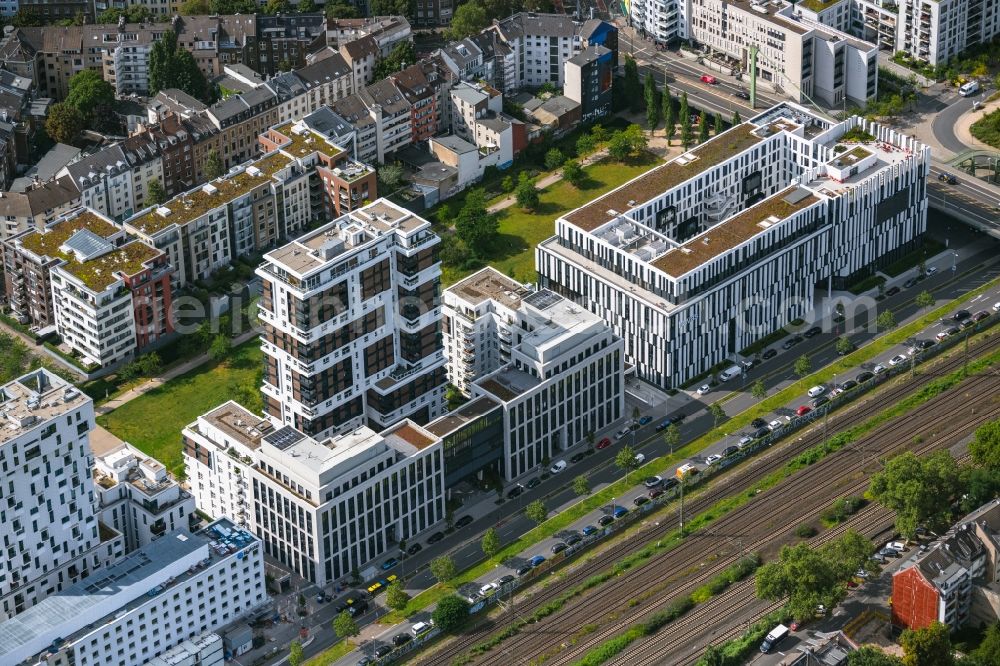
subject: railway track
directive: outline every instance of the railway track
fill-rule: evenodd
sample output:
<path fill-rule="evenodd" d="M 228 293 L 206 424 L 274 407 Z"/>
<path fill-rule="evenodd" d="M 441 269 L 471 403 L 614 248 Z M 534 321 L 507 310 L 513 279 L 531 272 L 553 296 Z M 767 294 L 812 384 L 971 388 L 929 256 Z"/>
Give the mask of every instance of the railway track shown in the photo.
<path fill-rule="evenodd" d="M 552 645 L 550 636 L 570 636 L 587 622 L 596 622 L 592 595 L 582 596 L 568 603 L 560 612 L 542 620 L 504 643 L 513 654 L 528 656 L 540 655 L 546 664 L 571 664 L 594 647 L 642 621 L 671 602 L 689 594 L 736 561 L 740 553 L 721 554 L 713 561 L 700 567 L 696 575 L 684 577 L 676 584 L 669 585 L 669 594 L 647 595 L 653 581 L 658 582 L 691 563 L 684 550 L 678 548 L 661 555 L 652 563 L 622 574 L 612 587 L 600 590 L 600 618 L 615 618 L 570 644 Z M 700 536 L 709 539 L 720 533 L 731 544 L 733 533 L 746 540 L 742 545 L 748 552 L 768 549 L 784 542 L 793 526 L 816 515 L 836 497 L 861 494 L 867 486 L 869 460 L 846 450 L 832 455 L 787 479 L 748 504 L 721 518 Z M 920 454 L 955 444 L 983 421 L 1000 416 L 1000 405 L 992 397 L 1000 391 L 1000 376 L 989 375 L 970 379 L 961 389 L 944 394 L 930 403 L 926 413 L 886 424 L 862 440 L 865 446 L 890 455 L 908 449 Z M 492 652 L 477 660 L 476 664 L 500 664 L 505 656 Z M 690 540 L 696 552 L 704 550 L 704 543 L 697 532 Z M 811 541 L 818 546 L 838 535 L 832 532 Z M 914 445 L 917 434 L 934 432 L 922 442 Z M 657 645 L 656 653 L 662 657 L 666 648 Z M 673 628 L 673 622 L 660 632 Z"/>
<path fill-rule="evenodd" d="M 741 465 L 739 475 L 728 474 L 718 479 L 703 492 L 690 499 L 687 504 L 690 516 L 703 511 L 722 498 L 743 492 L 793 457 L 822 441 L 824 426 L 818 424 L 784 445 L 778 445 Z M 877 393 L 829 416 L 830 433 L 860 424 L 884 408 L 921 389 L 936 377 L 959 369 L 965 361 L 959 354 L 923 368 L 921 374 L 909 379 L 900 378 Z M 567 576 L 525 597 L 517 609 L 518 614 L 526 615 L 567 591 L 587 577 L 606 569 L 610 564 L 641 548 L 643 544 L 673 531 L 673 524 L 664 520 L 664 526 L 644 531 L 644 541 L 627 539 L 608 548 L 599 556 L 577 565 Z M 469 632 L 454 639 L 437 650 L 417 657 L 416 663 L 437 664 L 449 663 L 508 624 L 504 618 L 496 618 L 481 623 Z M 693 535 L 671 552 L 688 556 L 690 561 L 699 561 L 704 547 L 704 535 Z M 1000 348 L 1000 335 L 973 343 L 969 351 L 977 356 L 993 352 Z M 510 652 L 509 646 L 515 638 L 509 639 L 486 655 Z"/>

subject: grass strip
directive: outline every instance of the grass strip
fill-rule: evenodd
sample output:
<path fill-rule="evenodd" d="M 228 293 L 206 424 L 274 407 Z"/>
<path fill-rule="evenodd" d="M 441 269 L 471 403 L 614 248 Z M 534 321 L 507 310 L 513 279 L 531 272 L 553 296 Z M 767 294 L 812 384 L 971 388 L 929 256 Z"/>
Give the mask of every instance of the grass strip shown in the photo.
<path fill-rule="evenodd" d="M 319 654 L 309 659 L 305 662 L 305 666 L 330 666 L 351 652 L 356 648 L 355 644 L 348 640 L 341 640 Z"/>
<path fill-rule="evenodd" d="M 724 427 L 717 427 L 676 450 L 674 454 L 656 458 L 632 474 L 632 478 L 642 478 L 659 474 L 725 437 L 727 432 L 735 432 L 748 426 L 753 419 L 781 407 L 813 386 L 831 381 L 834 377 L 856 369 L 888 348 L 905 341 L 930 324 L 936 322 L 956 308 L 1000 284 L 1000 279 L 995 279 L 931 311 L 914 321 L 870 342 L 826 367 L 794 383 L 724 422 Z M 394 624 L 424 609 L 450 594 L 458 587 L 494 570 L 497 565 L 558 532 L 566 529 L 579 519 L 629 490 L 633 485 L 622 479 L 575 504 L 532 529 L 505 547 L 492 558 L 486 559 L 464 571 L 450 584 L 436 584 L 414 596 L 402 612 L 393 612 L 383 617 L 380 622 Z"/>
<path fill-rule="evenodd" d="M 732 511 L 745 505 L 764 491 L 773 487 L 796 472 L 838 451 L 885 423 L 913 410 L 958 384 L 968 376 L 979 373 L 1000 362 L 1000 350 L 986 357 L 971 362 L 967 369 L 960 369 L 934 380 L 924 388 L 864 422 L 817 445 L 797 456 L 750 488 L 738 494 L 721 500 L 689 521 L 685 527 L 685 534 L 704 527 Z M 470 662 L 478 655 L 488 651 L 506 639 L 519 633 L 522 628 L 556 612 L 568 601 L 632 568 L 643 565 L 661 550 L 674 548 L 685 536 L 676 530 L 666 537 L 621 560 L 605 571 L 595 575 L 551 601 L 531 615 L 521 618 L 488 640 L 473 647 L 467 654 L 452 663 L 456 666 L 461 666 Z M 712 589 L 721 583 L 715 579 L 692 593 L 691 601 L 697 604 L 726 588 Z M 645 633 L 641 633 L 624 643 L 619 651 Z M 622 641 L 623 635 L 611 640 Z"/>
<path fill-rule="evenodd" d="M 762 562 L 757 553 L 743 558 L 714 577 L 707 583 L 690 594 L 675 600 L 664 610 L 653 614 L 646 620 L 631 627 L 623 633 L 608 640 L 588 652 L 580 661 L 576 662 L 576 666 L 598 666 L 621 653 L 633 642 L 640 638 L 654 634 L 667 624 L 681 617 L 697 605 L 706 602 L 714 596 L 721 593 L 731 585 L 744 579 L 755 572 Z"/>

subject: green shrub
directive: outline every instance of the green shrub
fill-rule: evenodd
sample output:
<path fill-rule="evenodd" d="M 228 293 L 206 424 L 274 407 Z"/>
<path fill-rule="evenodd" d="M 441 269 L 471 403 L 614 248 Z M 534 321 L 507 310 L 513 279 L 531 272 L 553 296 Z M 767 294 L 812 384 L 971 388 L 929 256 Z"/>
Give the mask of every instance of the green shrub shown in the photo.
<path fill-rule="evenodd" d="M 817 534 L 816 528 L 810 525 L 806 524 L 801 524 L 795 528 L 795 535 L 801 538 L 811 538 Z"/>

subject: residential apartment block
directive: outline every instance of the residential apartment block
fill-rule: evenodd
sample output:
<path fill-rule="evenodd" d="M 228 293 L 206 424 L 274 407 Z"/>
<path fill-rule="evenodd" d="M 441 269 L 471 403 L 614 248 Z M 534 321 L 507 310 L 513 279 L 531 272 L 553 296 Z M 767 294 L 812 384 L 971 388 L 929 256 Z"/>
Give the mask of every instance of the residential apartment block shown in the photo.
<path fill-rule="evenodd" d="M 64 213 L 79 206 L 81 202 L 80 192 L 69 177 L 62 177 L 50 182 L 35 184 L 24 192 L 0 191 L 0 242 L 30 229 L 41 228 Z"/>
<path fill-rule="evenodd" d="M 93 472 L 99 519 L 125 536 L 126 553 L 145 547 L 169 532 L 187 528 L 198 521 L 195 511 L 195 500 L 167 471 L 163 464 L 124 442 L 111 450 L 95 456 Z"/>
<path fill-rule="evenodd" d="M 630 5 L 632 23 L 646 35 L 661 43 L 677 39 L 689 39 L 724 55 L 730 65 L 749 76 L 755 48 L 758 81 L 798 102 L 813 100 L 832 106 L 841 106 L 846 99 L 862 106 L 877 93 L 877 45 L 857 38 L 846 32 L 840 12 L 823 13 L 830 21 L 824 23 L 798 8 L 817 4 L 808 2 L 793 4 L 783 0 L 647 0 L 633 0 Z"/>
<path fill-rule="evenodd" d="M 114 85 L 118 95 L 149 94 L 148 62 L 151 46 L 169 30 L 177 33 L 179 45 L 192 52 L 199 67 L 209 80 L 222 74 L 226 64 L 241 63 L 266 76 L 278 74 L 278 65 L 287 63 L 294 67 L 305 66 L 307 54 L 322 47 L 325 42 L 326 22 L 322 14 L 245 15 L 181 16 L 176 14 L 169 22 L 138 24 L 27 27 L 13 29 L 0 43 L 0 52 L 8 52 L 15 56 L 15 63 L 21 63 L 19 74 L 32 76 L 40 93 L 60 101 L 67 95 L 69 78 L 83 69 L 93 69 Z M 47 15 L 52 3 L 39 3 Z M 84 14 L 92 14 L 89 2 Z M 67 18 L 75 18 L 74 9 Z"/>
<path fill-rule="evenodd" d="M 122 228 L 97 212 L 78 209 L 38 229 L 30 229 L 4 242 L 5 288 L 12 315 L 20 321 L 44 329 L 57 324 L 52 294 L 51 269 L 66 261 L 68 254 L 62 247 L 74 235 L 81 233 L 80 239 L 85 238 L 95 243 L 102 242 L 118 247 L 125 242 L 126 235 Z"/>
<path fill-rule="evenodd" d="M 73 349 L 84 365 L 110 366 L 132 359 L 151 345 L 169 336 L 173 331 L 170 308 L 172 300 L 171 277 L 173 270 L 164 252 L 136 240 L 117 247 L 108 241 L 82 230 L 72 233 L 58 248 L 67 258 L 51 268 L 51 283 L 56 329 L 64 344 Z"/>
<path fill-rule="evenodd" d="M 920 629 L 939 621 L 954 630 L 967 626 L 989 625 L 995 623 L 1000 615 L 1000 500 L 993 500 L 965 517 L 943 536 L 892 575 L 892 619 L 894 624 L 905 629 Z"/>
<path fill-rule="evenodd" d="M 612 111 L 612 86 L 615 69 L 614 64 L 614 52 L 602 46 L 597 45 L 588 47 L 566 62 L 564 66 L 565 74 L 564 96 L 580 105 L 581 122 L 591 122 L 599 118 L 610 115 Z"/>
<path fill-rule="evenodd" d="M 265 358 L 264 393 L 265 411 L 272 419 L 318 438 L 369 423 L 379 430 L 408 417 L 422 424 L 442 413 L 445 376 L 440 329 L 438 236 L 431 231 L 431 223 L 383 199 L 346 214 L 265 255 L 263 264 L 256 272 L 264 281 L 258 316 L 263 324 L 262 347 Z"/>
<path fill-rule="evenodd" d="M 604 318 L 625 342 L 625 357 L 642 379 L 664 388 L 676 387 L 737 354 L 755 341 L 814 310 L 818 288 L 838 288 L 917 247 L 926 228 L 929 148 L 894 130 L 854 117 L 838 123 L 830 122 L 790 102 L 760 114 L 556 220 L 556 235 L 537 246 L 536 259 L 541 285 L 562 294 Z M 850 131 L 861 136 L 861 144 L 843 137 Z"/>
<path fill-rule="evenodd" d="M 502 406 L 504 450 L 500 470 L 506 479 L 516 478 L 570 448 L 586 442 L 589 435 L 609 427 L 624 416 L 624 374 L 623 344 L 600 317 L 548 290 L 533 291 L 488 267 L 446 289 L 444 296 L 444 328 L 449 380 L 467 395 L 487 397 Z"/>
<path fill-rule="evenodd" d="M 358 206 L 365 198 L 374 198 L 376 188 L 373 169 L 354 161 L 341 149 L 298 122 L 264 129 L 260 144 L 269 151 L 266 155 L 200 187 L 188 191 L 163 204 L 140 212 L 124 222 L 125 229 L 149 245 L 165 251 L 175 271 L 175 283 L 179 286 L 207 277 L 222 267 L 230 265 L 234 258 L 253 255 L 285 238 L 300 234 L 311 222 Z"/>
<path fill-rule="evenodd" d="M 204 640 L 203 635 L 252 612 L 266 601 L 261 541 L 223 518 L 196 534 L 184 529 L 168 533 L 154 543 L 133 552 L 96 575 L 85 578 L 0 625 L 0 661 L 9 664 L 45 662 L 55 664 L 139 666 L 192 639 Z"/>
<path fill-rule="evenodd" d="M 93 401 L 69 383 L 44 369 L 39 369 L 0 386 L 0 401 L 5 425 L 0 431 L 0 469 L 4 471 L 3 511 L 0 515 L 0 532 L 7 553 L 0 561 L 0 619 L 7 619 L 43 602 L 46 598 L 100 570 L 109 562 L 122 554 L 124 547 L 121 535 L 99 522 L 96 512 L 88 436 L 94 425 Z M 0 628 L 0 654 L 4 663 L 18 663 L 7 651 L 16 647 Z"/>
<path fill-rule="evenodd" d="M 942 65 L 972 46 L 988 42 L 1000 33 L 1000 5 L 992 0 L 811 0 L 796 4 L 796 13 L 878 44 L 880 49 L 895 53 L 900 51 L 932 65 Z"/>
<path fill-rule="evenodd" d="M 266 553 L 321 588 L 338 581 L 382 555 L 396 551 L 396 543 L 421 533 L 444 519 L 444 474 L 440 440 L 410 420 L 402 420 L 379 434 L 363 425 L 327 440 L 315 439 L 298 430 L 257 417 L 232 400 L 204 415 L 184 429 L 184 455 L 189 483 L 200 510 L 213 515 L 232 515 L 260 537 Z"/>

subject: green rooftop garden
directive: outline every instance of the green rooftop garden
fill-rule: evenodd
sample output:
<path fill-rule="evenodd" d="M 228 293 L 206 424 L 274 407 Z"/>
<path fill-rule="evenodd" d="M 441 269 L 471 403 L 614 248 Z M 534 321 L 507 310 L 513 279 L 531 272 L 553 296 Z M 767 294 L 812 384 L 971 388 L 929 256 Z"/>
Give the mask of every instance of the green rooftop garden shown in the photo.
<path fill-rule="evenodd" d="M 54 225 L 43 233 L 37 231 L 22 238 L 21 242 L 23 247 L 40 256 L 68 259 L 69 257 L 58 249 L 76 232 L 85 229 L 103 238 L 108 238 L 121 230 L 106 220 L 88 211 L 82 211 L 72 218 L 64 220 Z"/>
<path fill-rule="evenodd" d="M 88 288 L 98 292 L 102 291 L 118 279 L 119 273 L 130 277 L 148 268 L 144 265 L 162 252 L 139 241 L 133 241 L 113 251 L 82 263 L 69 259 L 61 268 L 81 280 Z"/>
<path fill-rule="evenodd" d="M 845 0 L 799 0 L 798 5 L 812 11 L 819 12 L 834 6 Z"/>

